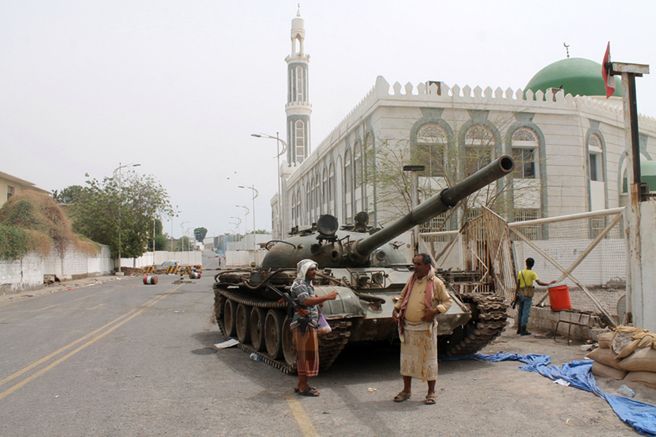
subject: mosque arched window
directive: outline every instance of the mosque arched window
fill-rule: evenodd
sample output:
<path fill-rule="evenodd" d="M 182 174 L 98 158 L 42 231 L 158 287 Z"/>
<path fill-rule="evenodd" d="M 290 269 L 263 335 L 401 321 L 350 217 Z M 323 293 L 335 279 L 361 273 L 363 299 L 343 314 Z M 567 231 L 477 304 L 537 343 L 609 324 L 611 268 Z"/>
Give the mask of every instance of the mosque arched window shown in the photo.
<path fill-rule="evenodd" d="M 539 144 L 538 137 L 534 131 L 529 128 L 523 127 L 514 131 L 511 137 L 512 156 L 514 161 L 513 177 L 521 179 L 535 179 L 537 176 L 537 161 Z"/>
<path fill-rule="evenodd" d="M 588 142 L 588 159 L 589 175 L 590 181 L 604 182 L 604 165 L 603 144 L 599 135 L 595 133 L 590 136 Z"/>
<path fill-rule="evenodd" d="M 474 125 L 469 128 L 465 134 L 464 143 L 464 152 L 465 156 L 464 163 L 464 168 L 465 176 L 469 176 L 492 161 L 495 145 L 495 137 L 492 131 L 486 125 Z"/>
<path fill-rule="evenodd" d="M 327 212 L 332 215 L 336 215 L 336 210 L 334 202 L 335 200 L 335 169 L 333 163 L 330 163 L 329 167 L 328 184 L 328 208 Z"/>
<path fill-rule="evenodd" d="M 433 123 L 429 123 L 420 127 L 417 132 L 414 154 L 415 161 L 426 166 L 425 176 L 434 177 L 442 177 L 446 175 L 447 164 L 446 154 L 448 143 L 448 137 L 446 132 L 439 124 Z"/>
<path fill-rule="evenodd" d="M 345 153 L 344 160 L 344 218 L 344 223 L 351 223 L 353 212 L 352 206 L 353 184 L 352 163 L 350 150 L 347 149 Z"/>

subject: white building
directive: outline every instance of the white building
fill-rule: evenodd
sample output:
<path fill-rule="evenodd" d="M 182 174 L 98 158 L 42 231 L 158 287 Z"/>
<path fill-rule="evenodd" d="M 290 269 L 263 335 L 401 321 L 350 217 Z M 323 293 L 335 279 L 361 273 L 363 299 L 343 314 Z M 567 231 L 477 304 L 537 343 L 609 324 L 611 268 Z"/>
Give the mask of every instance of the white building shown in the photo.
<path fill-rule="evenodd" d="M 389 200 L 395 196 L 387 174 L 380 173 L 392 156 L 405 157 L 409 162 L 398 162 L 398 167 L 418 159 L 428 168 L 420 179 L 427 195 L 447 185 L 445 180 L 459 181 L 500 154 L 511 154 L 516 162 L 512 176 L 497 183 L 492 191 L 498 195 L 497 210 L 510 221 L 575 213 L 622 206 L 626 203 L 626 149 L 621 97 L 605 98 L 599 63 L 579 58 L 563 59 L 540 70 L 522 90 L 447 85 L 439 82 L 391 84 L 379 76 L 373 87 L 344 119 L 312 153 L 300 159 L 294 150 L 309 151 L 309 105 L 307 101 L 307 55 L 303 55 L 303 20 L 297 17 L 292 25 L 292 37 L 300 34 L 300 58 L 305 70 L 289 67 L 289 95 L 294 96 L 303 88 L 304 127 L 302 141 L 292 131 L 300 120 L 290 120 L 289 108 L 300 108 L 292 99 L 288 105 L 288 159 L 292 166 L 285 165 L 282 180 L 282 214 L 278 213 L 278 197 L 272 198 L 273 230 L 279 229 L 279 220 L 283 220 L 283 229 L 310 227 L 322 213 L 335 215 L 341 224 L 350 224 L 358 211 L 368 211 L 372 224 L 383 225 L 396 216 Z M 640 115 L 640 148 L 644 174 L 653 169 L 656 152 L 656 119 Z M 433 221 L 429 230 L 456 228 L 462 217 L 454 217 L 449 222 Z"/>

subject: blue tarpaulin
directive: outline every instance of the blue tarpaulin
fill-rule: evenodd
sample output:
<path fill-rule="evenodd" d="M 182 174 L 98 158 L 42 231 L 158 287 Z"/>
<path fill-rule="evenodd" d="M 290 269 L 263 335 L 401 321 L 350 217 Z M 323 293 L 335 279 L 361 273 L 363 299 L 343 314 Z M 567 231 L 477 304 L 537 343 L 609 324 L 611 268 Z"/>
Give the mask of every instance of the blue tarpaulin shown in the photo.
<path fill-rule="evenodd" d="M 501 352 L 494 354 L 476 354 L 470 357 L 479 360 L 496 362 L 505 361 L 519 361 L 526 364 L 519 369 L 532 372 L 536 372 L 552 380 L 562 379 L 570 383 L 570 385 L 582 390 L 591 392 L 606 400 L 620 419 L 637 431 L 645 435 L 656 436 L 656 406 L 605 392 L 598 387 L 594 376 L 591 371 L 592 360 L 577 360 L 558 366 L 550 364 L 551 360 L 548 355 L 532 354 L 525 355 Z"/>

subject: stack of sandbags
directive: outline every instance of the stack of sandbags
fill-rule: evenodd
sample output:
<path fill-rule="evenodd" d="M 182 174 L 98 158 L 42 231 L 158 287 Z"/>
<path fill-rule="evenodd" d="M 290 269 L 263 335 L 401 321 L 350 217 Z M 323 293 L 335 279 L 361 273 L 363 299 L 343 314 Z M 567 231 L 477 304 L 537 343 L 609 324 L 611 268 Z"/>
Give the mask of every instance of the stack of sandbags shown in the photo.
<path fill-rule="evenodd" d="M 626 371 L 620 367 L 619 361 L 611 346 L 613 338 L 616 333 L 613 331 L 598 335 L 598 341 L 599 347 L 590 352 L 586 357 L 594 360 L 592 367 L 592 373 L 597 376 L 619 380 L 623 379 L 626 375 Z"/>
<path fill-rule="evenodd" d="M 656 389 L 656 334 L 652 333 L 647 330 L 632 327 L 620 326 L 614 331 L 602 334 L 598 338 L 599 347 L 588 354 L 588 358 L 594 360 L 592 371 L 594 375 L 615 379 L 622 379 L 626 382 L 638 382 Z"/>

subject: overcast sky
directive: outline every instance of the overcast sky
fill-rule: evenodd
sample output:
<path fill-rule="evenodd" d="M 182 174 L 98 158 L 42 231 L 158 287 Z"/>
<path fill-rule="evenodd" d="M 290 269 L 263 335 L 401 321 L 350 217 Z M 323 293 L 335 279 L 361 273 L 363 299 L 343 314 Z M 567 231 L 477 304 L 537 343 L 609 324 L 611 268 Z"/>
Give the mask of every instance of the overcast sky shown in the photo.
<path fill-rule="evenodd" d="M 297 1 L 94 0 L 0 0 L 0 170 L 50 190 L 83 183 L 85 173 L 98 178 L 110 176 L 119 163 L 140 163 L 139 172 L 154 175 L 168 191 L 181 216 L 164 222 L 165 231 L 176 236 L 204 225 L 211 236 L 234 230 L 230 216 L 244 216 L 237 203 L 252 208 L 251 192 L 236 186 L 253 184 L 260 192 L 255 205 L 256 227 L 270 229 L 270 197 L 276 193 L 275 141 L 249 137 L 255 131 L 285 137 L 286 56 L 290 51 L 290 28 Z M 569 43 L 571 56 L 601 61 L 607 41 L 611 41 L 613 60 L 651 64 L 652 74 L 637 79 L 638 112 L 656 117 L 656 1 L 563 1 L 537 2 L 515 1 L 310 1 L 300 4 L 306 31 L 306 52 L 310 54 L 310 98 L 312 105 L 312 147 L 316 147 L 383 75 L 389 83 L 440 80 L 450 84 L 521 88 L 539 69 L 566 56 L 563 42 Z M 247 230 L 252 229 L 252 216 L 248 217 Z"/>

